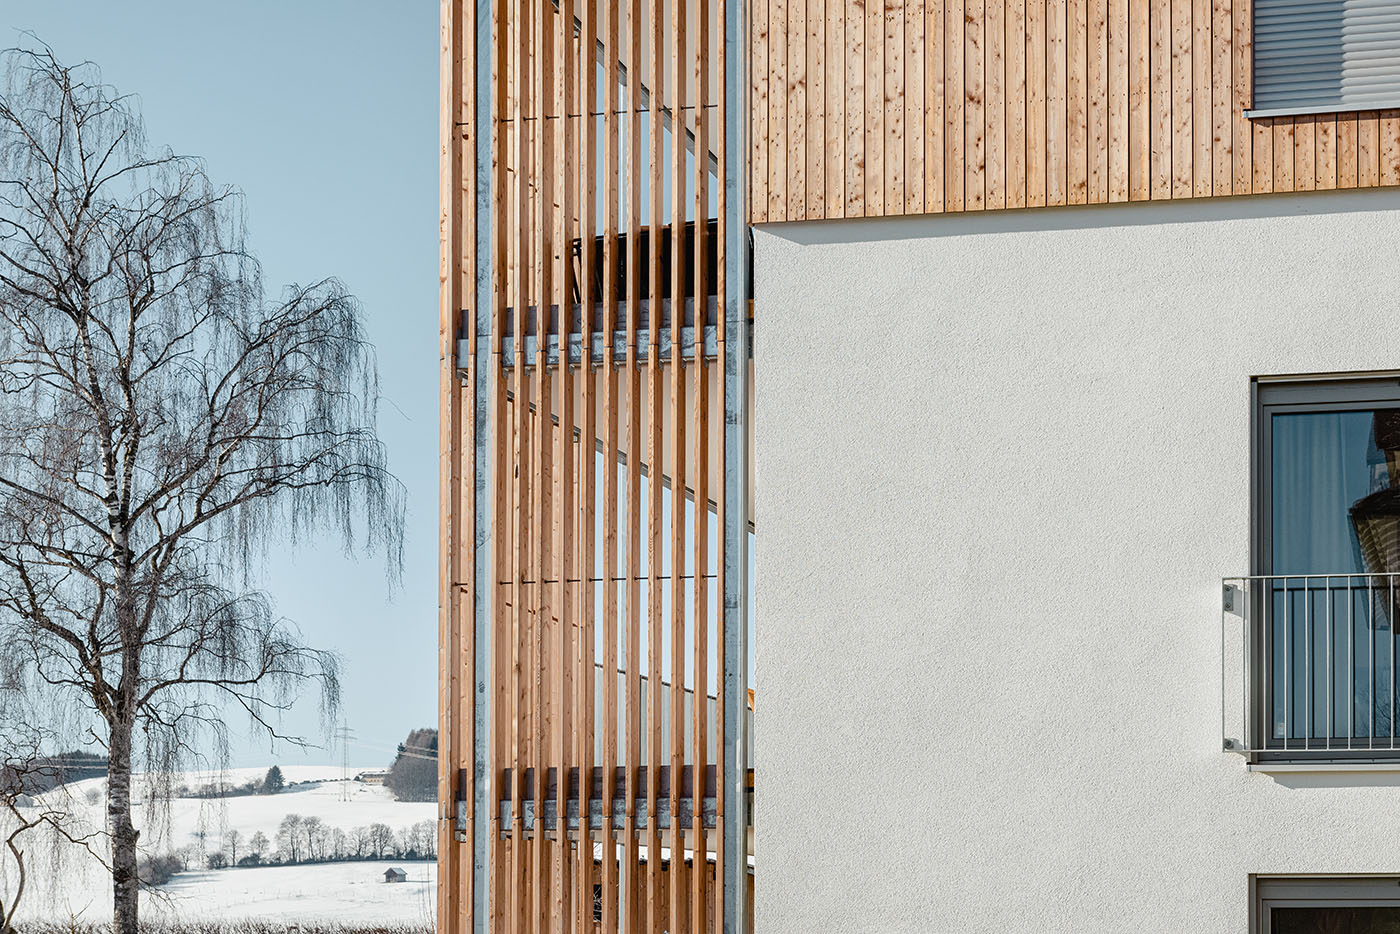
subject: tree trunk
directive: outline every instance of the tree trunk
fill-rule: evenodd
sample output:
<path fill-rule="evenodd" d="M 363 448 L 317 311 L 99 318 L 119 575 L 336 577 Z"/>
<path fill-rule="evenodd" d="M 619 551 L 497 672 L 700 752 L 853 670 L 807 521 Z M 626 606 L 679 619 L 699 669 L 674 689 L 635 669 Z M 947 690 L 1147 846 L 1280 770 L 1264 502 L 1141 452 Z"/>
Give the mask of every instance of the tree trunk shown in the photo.
<path fill-rule="evenodd" d="M 111 724 L 110 732 L 108 776 L 108 822 L 112 840 L 112 859 L 114 934 L 138 934 L 138 920 L 139 879 L 137 865 L 137 842 L 139 833 L 134 827 L 131 814 L 132 754 L 133 723 L 122 711 L 118 716 L 126 719 Z"/>

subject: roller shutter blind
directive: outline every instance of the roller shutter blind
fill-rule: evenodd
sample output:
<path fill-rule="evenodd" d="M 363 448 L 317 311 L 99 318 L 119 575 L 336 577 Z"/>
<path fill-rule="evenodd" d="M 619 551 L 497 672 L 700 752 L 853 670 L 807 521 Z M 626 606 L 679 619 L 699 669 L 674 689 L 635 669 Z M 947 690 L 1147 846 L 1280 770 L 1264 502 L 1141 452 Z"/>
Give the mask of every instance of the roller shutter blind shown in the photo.
<path fill-rule="evenodd" d="M 1255 0 L 1254 19 L 1253 115 L 1347 111 L 1400 107 L 1400 0 Z"/>

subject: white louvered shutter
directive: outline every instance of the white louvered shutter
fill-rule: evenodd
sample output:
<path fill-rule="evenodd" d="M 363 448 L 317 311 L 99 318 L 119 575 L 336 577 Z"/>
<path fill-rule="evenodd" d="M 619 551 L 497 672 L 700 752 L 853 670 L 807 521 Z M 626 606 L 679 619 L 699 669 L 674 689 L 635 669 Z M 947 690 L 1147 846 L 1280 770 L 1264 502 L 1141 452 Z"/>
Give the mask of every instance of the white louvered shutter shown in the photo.
<path fill-rule="evenodd" d="M 1252 114 L 1330 112 L 1400 107 L 1400 0 L 1254 0 L 1254 86 Z"/>

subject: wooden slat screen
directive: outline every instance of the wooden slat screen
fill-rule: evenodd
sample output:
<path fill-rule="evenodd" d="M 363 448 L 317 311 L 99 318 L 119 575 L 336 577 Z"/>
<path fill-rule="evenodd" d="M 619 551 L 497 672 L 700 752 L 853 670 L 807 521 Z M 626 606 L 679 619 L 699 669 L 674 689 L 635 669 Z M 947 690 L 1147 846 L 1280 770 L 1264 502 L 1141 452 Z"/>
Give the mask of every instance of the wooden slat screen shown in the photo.
<path fill-rule="evenodd" d="M 1251 100 L 1251 0 L 752 0 L 751 219 L 754 223 L 1154 200 L 1400 184 L 1400 109 L 1245 119 Z"/>
<path fill-rule="evenodd" d="M 724 0 L 494 0 L 489 49 L 474 47 L 476 3 L 443 0 L 443 331 L 442 852 L 438 931 L 466 932 L 472 912 L 472 822 L 453 835 L 453 799 L 470 796 L 475 704 L 486 707 L 492 812 L 473 816 L 488 823 L 489 930 L 516 933 L 551 931 L 718 932 L 722 908 L 724 793 L 719 675 L 723 670 L 724 288 L 723 120 Z M 473 530 L 476 505 L 489 510 L 490 647 L 487 697 L 474 697 L 471 659 Z M 473 327 L 473 152 L 478 132 L 490 133 L 489 327 Z M 472 482 L 476 424 L 486 439 L 487 500 L 476 504 Z M 490 87 L 476 86 L 473 62 L 489 53 L 495 67 Z M 477 95 L 490 95 L 491 126 L 474 127 Z M 473 393 L 484 385 L 485 414 L 473 413 Z M 485 347 L 492 364 L 478 369 L 475 352 Z"/>

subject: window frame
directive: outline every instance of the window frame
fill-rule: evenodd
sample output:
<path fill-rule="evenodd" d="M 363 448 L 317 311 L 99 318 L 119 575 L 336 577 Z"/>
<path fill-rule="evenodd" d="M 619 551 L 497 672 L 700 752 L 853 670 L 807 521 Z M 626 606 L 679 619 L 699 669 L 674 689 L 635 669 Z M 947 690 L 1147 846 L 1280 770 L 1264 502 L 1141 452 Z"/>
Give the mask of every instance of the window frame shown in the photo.
<path fill-rule="evenodd" d="M 1400 407 L 1400 370 L 1349 374 L 1291 377 L 1257 377 L 1251 381 L 1250 502 L 1250 575 L 1257 577 L 1273 574 L 1272 535 L 1272 416 L 1278 414 L 1357 411 L 1370 407 Z M 1399 751 L 1369 749 L 1327 749 L 1271 748 L 1275 742 L 1270 722 L 1270 698 L 1264 696 L 1264 678 L 1256 676 L 1272 661 L 1264 657 L 1265 640 L 1259 636 L 1268 619 L 1262 614 L 1252 623 L 1257 629 L 1251 633 L 1249 727 L 1260 740 L 1260 748 L 1254 752 L 1254 761 L 1284 763 L 1329 761 L 1393 763 L 1400 759 Z M 1256 592 L 1249 598 L 1257 606 L 1267 605 L 1262 593 Z"/>
<path fill-rule="evenodd" d="M 1351 876 L 1259 876 L 1251 877 L 1253 928 L 1254 934 L 1272 934 L 1272 912 L 1275 908 L 1322 907 L 1344 908 L 1353 907 L 1400 907 L 1400 875 L 1355 875 Z"/>

